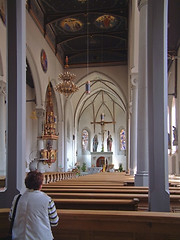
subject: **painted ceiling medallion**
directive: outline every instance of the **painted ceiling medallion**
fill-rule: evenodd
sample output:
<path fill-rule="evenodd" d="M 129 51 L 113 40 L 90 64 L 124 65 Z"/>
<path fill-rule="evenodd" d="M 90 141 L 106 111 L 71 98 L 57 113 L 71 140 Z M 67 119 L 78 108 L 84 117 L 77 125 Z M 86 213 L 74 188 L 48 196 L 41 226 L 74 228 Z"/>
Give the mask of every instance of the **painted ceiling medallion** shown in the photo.
<path fill-rule="evenodd" d="M 42 68 L 45 73 L 47 72 L 47 67 L 48 65 L 47 60 L 47 56 L 44 50 L 44 49 L 41 50 L 40 59 Z"/>
<path fill-rule="evenodd" d="M 69 32 L 75 32 L 79 31 L 82 27 L 83 24 L 82 23 L 80 20 L 73 18 L 67 18 L 63 20 L 62 20 L 60 24 L 61 27 L 65 30 Z"/>
<path fill-rule="evenodd" d="M 103 15 L 99 17 L 98 17 L 95 22 L 96 26 L 102 29 L 108 29 L 114 27 L 117 23 L 118 22 L 116 17 L 115 17 L 111 15 Z"/>

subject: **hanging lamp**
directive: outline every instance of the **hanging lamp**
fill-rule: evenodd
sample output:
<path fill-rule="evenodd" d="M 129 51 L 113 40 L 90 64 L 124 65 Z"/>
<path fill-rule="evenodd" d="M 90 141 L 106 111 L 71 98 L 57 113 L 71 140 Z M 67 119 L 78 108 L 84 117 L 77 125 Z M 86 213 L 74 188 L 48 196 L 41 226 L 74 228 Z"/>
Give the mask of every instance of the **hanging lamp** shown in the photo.
<path fill-rule="evenodd" d="M 59 83 L 55 86 L 55 90 L 62 94 L 66 97 L 68 98 L 71 94 L 75 92 L 79 89 L 74 82 L 74 80 L 76 76 L 76 75 L 71 73 L 67 71 L 66 71 L 63 73 L 59 74 L 60 83 Z M 68 62 L 68 56 L 66 56 L 66 63 L 65 68 L 68 68 L 69 67 Z"/>

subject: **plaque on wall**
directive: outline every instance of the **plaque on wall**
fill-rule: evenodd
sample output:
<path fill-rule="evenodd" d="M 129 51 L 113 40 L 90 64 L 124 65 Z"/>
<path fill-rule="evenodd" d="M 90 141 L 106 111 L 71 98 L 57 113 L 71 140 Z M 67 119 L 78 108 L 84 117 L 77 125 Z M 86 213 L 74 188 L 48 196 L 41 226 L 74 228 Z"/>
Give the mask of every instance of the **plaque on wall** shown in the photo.
<path fill-rule="evenodd" d="M 43 48 L 41 51 L 40 59 L 42 68 L 45 73 L 47 72 L 47 64 L 48 66 L 47 61 L 47 56 Z"/>

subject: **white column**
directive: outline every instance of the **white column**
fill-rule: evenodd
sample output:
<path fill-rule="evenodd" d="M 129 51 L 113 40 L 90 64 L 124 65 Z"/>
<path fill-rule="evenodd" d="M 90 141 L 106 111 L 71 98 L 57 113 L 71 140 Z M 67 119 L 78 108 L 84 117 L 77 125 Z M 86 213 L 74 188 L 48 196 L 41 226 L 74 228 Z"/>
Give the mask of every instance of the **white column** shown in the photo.
<path fill-rule="evenodd" d="M 131 93 L 131 98 L 132 103 L 131 108 L 132 109 L 131 116 L 131 125 L 130 130 L 131 128 L 130 137 L 130 175 L 134 175 L 136 173 L 137 163 L 137 111 L 138 93 L 137 85 L 138 83 L 138 74 L 136 73 L 132 73 L 131 76 L 131 84 L 132 88 Z"/>
<path fill-rule="evenodd" d="M 148 186 L 148 97 L 147 74 L 147 17 L 148 1 L 146 0 L 139 0 L 138 5 L 140 13 L 140 17 L 139 38 L 139 68 L 138 73 L 139 71 L 138 80 L 138 117 L 137 138 L 137 172 L 135 176 L 135 185 L 138 186 Z"/>
<path fill-rule="evenodd" d="M 6 183 L 7 189 L 0 197 L 0 207 L 10 207 L 14 195 L 21 191 L 25 190 L 24 180 L 25 176 L 25 161 L 26 139 L 26 30 L 25 25 L 26 21 L 25 8 L 25 0 L 7 0 L 7 45 L 8 49 L 7 64 L 8 69 L 7 74 L 8 87 L 8 91 L 7 104 L 8 108 L 7 147 L 8 145 L 7 151 L 8 161 L 7 172 L 7 176 Z"/>
<path fill-rule="evenodd" d="M 6 137 L 6 125 L 5 121 L 6 117 L 5 105 L 6 91 L 6 84 L 3 80 L 1 75 L 0 80 L 0 176 L 6 176 L 6 143 L 5 145 Z"/>
<path fill-rule="evenodd" d="M 169 194 L 168 171 L 168 145 L 167 122 L 168 91 L 167 90 L 168 85 L 167 80 L 167 22 L 168 0 L 149 0 L 148 7 L 148 104 L 149 126 L 149 210 L 154 211 L 163 212 L 170 211 L 170 199 Z"/>

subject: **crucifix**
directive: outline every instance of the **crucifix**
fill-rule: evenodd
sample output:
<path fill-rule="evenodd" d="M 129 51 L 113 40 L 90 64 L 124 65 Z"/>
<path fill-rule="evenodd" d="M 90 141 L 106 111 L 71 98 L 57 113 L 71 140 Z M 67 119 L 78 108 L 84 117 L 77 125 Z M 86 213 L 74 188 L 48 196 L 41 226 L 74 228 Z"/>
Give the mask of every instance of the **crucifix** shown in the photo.
<path fill-rule="evenodd" d="M 90 123 L 93 124 L 100 124 L 101 126 L 101 134 L 100 132 L 102 140 L 102 145 L 101 152 L 104 152 L 104 134 L 106 130 L 104 129 L 105 125 L 106 124 L 115 123 L 115 121 L 107 122 L 109 121 L 104 121 L 105 115 L 103 112 L 101 115 L 101 121 L 97 122 L 95 121 Z"/>

